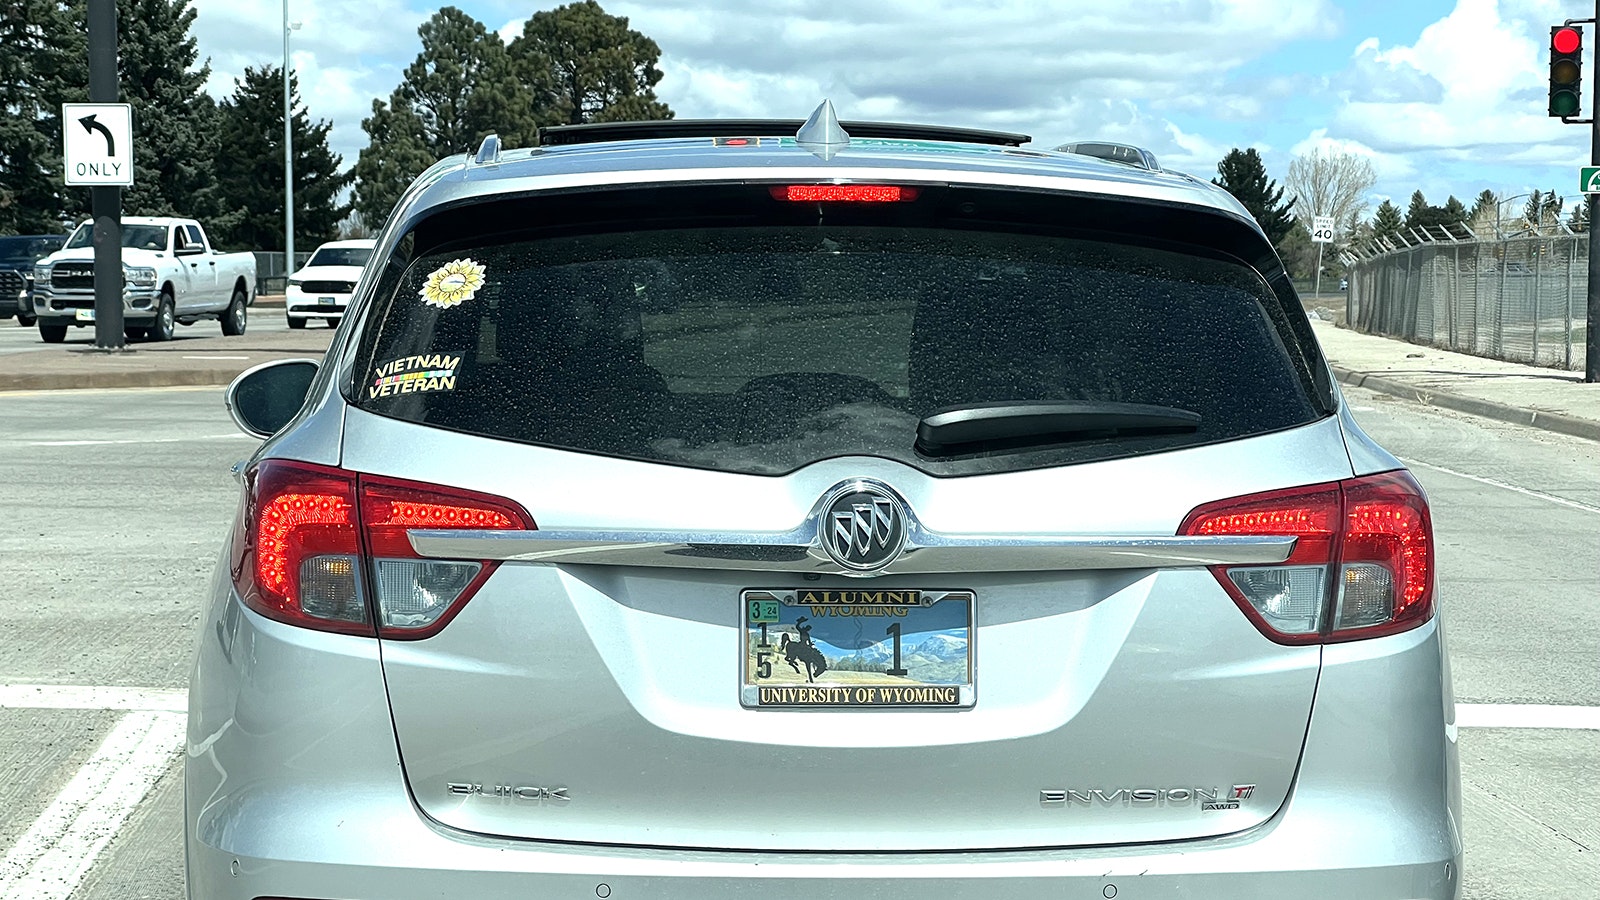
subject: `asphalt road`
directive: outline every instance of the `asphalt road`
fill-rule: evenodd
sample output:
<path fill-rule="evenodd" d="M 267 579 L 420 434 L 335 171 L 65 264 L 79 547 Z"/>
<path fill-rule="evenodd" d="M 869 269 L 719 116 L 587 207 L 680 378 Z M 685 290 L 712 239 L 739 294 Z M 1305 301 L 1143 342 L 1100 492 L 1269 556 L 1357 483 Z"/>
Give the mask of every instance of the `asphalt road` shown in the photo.
<path fill-rule="evenodd" d="M 237 494 L 227 468 L 254 446 L 234 431 L 222 408 L 220 388 L 0 394 L 0 548 L 0 684 L 121 686 L 171 691 L 182 690 L 204 582 L 216 558 Z M 1600 561 L 1600 444 L 1420 407 L 1362 390 L 1351 390 L 1358 417 L 1375 437 L 1411 464 L 1432 499 L 1440 550 L 1440 595 L 1454 657 L 1456 691 L 1461 703 L 1600 706 Z M 1460 734 L 1466 811 L 1466 896 L 1472 899 L 1589 896 L 1599 882 L 1600 737 L 1595 731 L 1532 727 L 1463 727 Z M 0 814 L 0 853 L 12 853 L 75 792 L 93 797 L 83 781 L 96 746 L 138 716 L 179 716 L 103 709 L 2 708 L 0 717 Z M 89 862 L 73 898 L 180 898 L 182 893 L 179 763 L 175 755 L 158 755 L 149 773 L 155 783 L 126 820 L 102 825 L 115 838 Z M 0 861 L 0 898 L 67 897 L 60 889 L 7 887 L 5 863 Z M 0 349 L 21 329 L 0 323 Z M 58 869 L 63 885 L 79 875 L 68 867 Z M 213 324 L 189 329 L 210 335 Z"/>
<path fill-rule="evenodd" d="M 53 345 L 46 344 L 40 339 L 37 327 L 20 327 L 14 318 L 0 320 L 0 356 L 52 348 L 93 346 L 95 335 L 93 325 L 69 329 L 67 339 L 63 344 Z M 250 308 L 246 334 L 282 332 L 288 330 L 282 307 L 255 307 Z M 221 336 L 220 325 L 216 321 L 204 320 L 188 326 L 178 325 L 175 330 L 174 341 L 184 341 Z M 312 324 L 311 328 L 326 328 L 320 324 Z"/>

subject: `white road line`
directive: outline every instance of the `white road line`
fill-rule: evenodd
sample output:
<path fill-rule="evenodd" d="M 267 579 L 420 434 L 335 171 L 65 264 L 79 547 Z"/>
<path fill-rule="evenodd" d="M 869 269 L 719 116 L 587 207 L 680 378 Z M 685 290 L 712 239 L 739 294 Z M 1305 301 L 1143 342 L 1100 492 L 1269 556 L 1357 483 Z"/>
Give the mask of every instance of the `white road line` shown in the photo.
<path fill-rule="evenodd" d="M 1456 704 L 1456 723 L 1459 727 L 1482 728 L 1511 728 L 1600 730 L 1600 707 L 1585 706 L 1501 704 Z"/>
<path fill-rule="evenodd" d="M 166 769 L 184 737 L 184 716 L 173 712 L 137 711 L 126 714 L 52 802 L 0 862 L 0 898 L 7 900 L 66 900 L 79 885 L 97 857 Z"/>
<path fill-rule="evenodd" d="M 1569 499 L 1466 473 L 1444 467 L 1422 462 L 1408 462 L 1408 465 L 1425 468 L 1491 486 L 1500 488 L 1572 508 L 1599 514 L 1600 508 Z"/>
<path fill-rule="evenodd" d="M 252 440 L 257 440 L 241 433 L 217 435 L 165 438 L 117 439 L 97 439 L 21 442 L 22 446 L 59 447 L 109 445 L 155 444 L 174 443 L 201 440 L 215 440 L 245 438 Z"/>
<path fill-rule="evenodd" d="M 182 712 L 187 710 L 186 692 L 181 690 L 169 690 L 129 687 L 102 686 L 42 685 L 0 684 L 0 708 L 110 710 Z"/>
<path fill-rule="evenodd" d="M 249 356 L 208 355 L 207 355 L 186 355 L 181 358 L 187 359 L 202 360 L 249 360 Z"/>

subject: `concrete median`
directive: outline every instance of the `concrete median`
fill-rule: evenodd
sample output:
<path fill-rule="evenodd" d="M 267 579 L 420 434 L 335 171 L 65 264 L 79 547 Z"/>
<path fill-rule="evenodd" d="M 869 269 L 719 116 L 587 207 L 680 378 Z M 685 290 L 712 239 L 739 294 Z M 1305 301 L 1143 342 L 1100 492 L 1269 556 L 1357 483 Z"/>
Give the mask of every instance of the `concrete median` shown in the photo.
<path fill-rule="evenodd" d="M 226 385 L 245 370 L 275 359 L 322 358 L 334 333 L 331 329 L 250 332 L 238 337 L 214 336 L 208 327 L 206 337 L 190 336 L 182 328 L 171 342 L 160 343 L 130 342 L 124 351 L 103 352 L 84 345 L 84 338 L 93 339 L 88 329 L 68 334 L 74 343 L 0 355 L 0 392 L 19 391 L 217 385 Z"/>

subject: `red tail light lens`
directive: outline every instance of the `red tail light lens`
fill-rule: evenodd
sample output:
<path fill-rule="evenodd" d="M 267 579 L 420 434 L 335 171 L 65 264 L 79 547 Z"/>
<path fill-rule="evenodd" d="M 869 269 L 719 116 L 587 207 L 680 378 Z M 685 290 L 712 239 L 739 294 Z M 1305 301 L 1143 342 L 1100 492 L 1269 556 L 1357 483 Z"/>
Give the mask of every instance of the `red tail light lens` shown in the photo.
<path fill-rule="evenodd" d="M 531 529 L 535 526 L 524 509 L 504 498 L 292 461 L 267 460 L 250 473 L 246 511 L 235 538 L 233 580 L 243 602 L 258 613 L 281 622 L 326 631 L 416 640 L 437 633 L 488 578 L 497 564 L 493 561 L 422 559 L 410 546 L 407 529 Z M 368 584 L 375 602 L 368 603 Z"/>
<path fill-rule="evenodd" d="M 319 630 L 372 635 L 373 629 L 361 587 L 360 568 L 361 550 L 356 511 L 356 477 L 348 471 L 305 463 L 272 460 L 262 463 L 249 477 L 249 496 L 234 553 L 234 583 L 245 605 L 270 619 Z"/>
<path fill-rule="evenodd" d="M 775 199 L 793 202 L 846 202 L 869 203 L 902 202 L 915 200 L 918 195 L 917 188 L 893 185 L 827 184 L 774 186 L 770 191 Z"/>
<path fill-rule="evenodd" d="M 1433 556 L 1431 522 L 1423 492 L 1407 472 L 1399 471 L 1334 483 L 1247 496 L 1204 505 L 1189 513 L 1178 533 L 1192 535 L 1285 535 L 1299 538 L 1293 553 L 1284 563 L 1266 566 L 1219 566 L 1211 568 L 1223 587 L 1262 633 L 1276 642 L 1294 644 L 1345 641 L 1394 633 L 1418 626 L 1432 617 Z"/>

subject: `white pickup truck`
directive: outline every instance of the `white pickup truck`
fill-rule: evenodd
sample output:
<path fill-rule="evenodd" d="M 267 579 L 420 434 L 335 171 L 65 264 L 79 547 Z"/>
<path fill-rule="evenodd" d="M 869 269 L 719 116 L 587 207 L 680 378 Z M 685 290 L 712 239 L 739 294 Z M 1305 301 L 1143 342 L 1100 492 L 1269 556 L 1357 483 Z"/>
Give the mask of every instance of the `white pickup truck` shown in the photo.
<path fill-rule="evenodd" d="M 224 335 L 243 335 L 256 281 L 255 259 L 252 253 L 216 253 L 199 224 L 191 219 L 156 217 L 123 217 L 122 222 L 123 313 L 126 335 L 156 341 L 170 340 L 176 324 L 188 325 L 202 319 L 218 319 Z M 61 250 L 37 262 L 34 271 L 33 303 L 41 338 L 49 344 L 64 341 L 68 327 L 91 326 L 95 318 L 93 225 L 87 220 L 78 227 Z"/>

